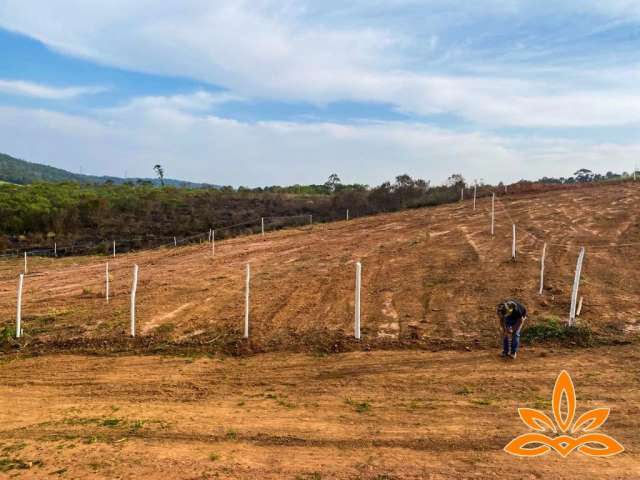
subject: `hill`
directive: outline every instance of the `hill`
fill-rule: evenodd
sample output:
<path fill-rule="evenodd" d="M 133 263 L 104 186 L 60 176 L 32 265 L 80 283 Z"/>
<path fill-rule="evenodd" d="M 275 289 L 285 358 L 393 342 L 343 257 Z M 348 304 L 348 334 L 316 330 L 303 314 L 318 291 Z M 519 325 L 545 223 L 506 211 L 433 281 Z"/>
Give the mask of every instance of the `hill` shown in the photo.
<path fill-rule="evenodd" d="M 0 153 L 0 181 L 24 185 L 36 182 L 75 182 L 87 184 L 103 184 L 108 182 L 116 184 L 123 184 L 127 182 L 150 182 L 155 185 L 159 185 L 159 180 L 155 178 L 124 178 L 108 176 L 96 176 L 79 174 L 42 164 L 30 162 L 15 158 L 9 155 Z M 165 179 L 165 184 L 169 186 L 198 188 L 207 185 L 203 184 L 172 179 Z"/>
<path fill-rule="evenodd" d="M 240 348 L 243 311 L 244 268 L 249 261 L 252 267 L 252 348 L 259 350 L 352 348 L 354 261 L 363 262 L 363 339 L 369 346 L 404 343 L 435 346 L 490 345 L 495 343 L 495 306 L 502 297 L 519 297 L 531 311 L 531 337 L 562 334 L 554 326 L 567 318 L 574 271 L 580 246 L 587 246 L 580 295 L 585 296 L 580 319 L 594 334 L 617 337 L 639 331 L 637 302 L 640 298 L 639 257 L 633 254 L 633 245 L 640 244 L 639 212 L 630 207 L 640 201 L 640 185 L 628 183 L 552 192 L 501 197 L 497 201 L 496 236 L 490 234 L 490 199 L 481 199 L 475 212 L 470 201 L 432 208 L 425 208 L 279 231 L 268 231 L 265 237 L 251 235 L 217 242 L 214 259 L 209 244 L 143 251 L 110 258 L 102 256 L 74 257 L 66 259 L 32 258 L 26 281 L 30 292 L 24 297 L 25 331 L 44 342 L 91 342 L 107 338 L 109 346 L 126 342 L 128 297 L 132 264 L 139 264 L 141 283 L 138 289 L 138 330 L 145 342 L 153 342 L 156 335 L 177 345 L 194 347 L 203 343 L 220 350 Z M 0 263 L 0 316 L 9 327 L 15 314 L 15 283 L 23 261 L 14 257 Z M 104 290 L 104 261 L 110 260 L 112 301 L 107 306 L 102 298 Z M 547 246 L 544 292 L 539 296 L 540 258 L 544 242 Z M 510 260 L 512 224 L 517 224 L 517 261 Z"/>

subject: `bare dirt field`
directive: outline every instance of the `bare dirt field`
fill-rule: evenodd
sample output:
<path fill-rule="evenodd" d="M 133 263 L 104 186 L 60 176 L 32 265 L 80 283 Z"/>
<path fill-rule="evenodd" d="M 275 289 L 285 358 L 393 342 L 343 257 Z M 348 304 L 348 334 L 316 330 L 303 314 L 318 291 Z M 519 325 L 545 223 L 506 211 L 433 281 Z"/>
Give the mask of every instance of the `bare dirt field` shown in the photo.
<path fill-rule="evenodd" d="M 0 469 L 19 478 L 122 478 L 205 479 L 215 478 L 354 479 L 635 479 L 640 478 L 640 354 L 633 345 L 582 350 L 526 348 L 518 361 L 506 364 L 492 351 L 390 351 L 356 352 L 328 355 L 270 353 L 247 357 L 190 358 L 147 356 L 79 356 L 55 354 L 42 357 L 13 359 L 0 365 Z M 551 392 L 556 375 L 565 367 L 572 374 L 578 395 L 578 414 L 600 405 L 612 408 L 603 430 L 624 445 L 626 452 L 611 458 L 590 458 L 576 452 L 563 460 L 557 453 L 530 459 L 514 458 L 501 450 L 510 440 L 528 429 L 518 418 L 517 407 L 528 406 L 550 412 Z"/>
<path fill-rule="evenodd" d="M 0 261 L 0 315 L 4 353 L 0 358 L 0 475 L 28 478 L 360 478 L 371 479 L 412 478 L 640 478 L 639 424 L 640 368 L 637 338 L 640 327 L 640 224 L 638 217 L 640 187 L 627 183 L 580 189 L 500 197 L 496 203 L 496 235 L 490 236 L 490 198 L 481 198 L 474 212 L 470 202 L 274 232 L 216 243 L 215 258 L 208 244 L 133 253 L 116 257 L 30 258 L 23 293 L 23 338 L 18 342 L 6 338 L 15 321 L 16 284 L 23 262 L 16 258 Z M 580 411 L 602 405 L 613 409 L 604 429 L 627 448 L 623 454 L 599 460 L 576 454 L 564 460 L 554 453 L 538 459 L 518 459 L 501 451 L 506 442 L 528 429 L 517 416 L 517 407 L 527 406 L 548 411 L 554 379 L 564 367 L 574 376 Z M 519 297 L 530 309 L 529 327 L 567 318 L 576 259 L 581 245 L 587 249 L 579 293 L 585 300 L 577 323 L 589 333 L 587 349 L 571 341 L 526 343 L 516 363 L 499 359 L 495 306 L 504 297 Z M 354 263 L 362 261 L 362 341 L 353 338 Z M 128 338 L 131 268 L 141 267 L 137 298 L 137 338 Z M 250 340 L 242 340 L 245 263 L 252 268 Z M 540 258 L 544 241 L 547 245 L 545 287 L 539 295 Z M 112 301 L 104 300 L 105 261 L 110 261 Z M 511 261 L 511 224 L 517 224 L 517 261 Z"/>
<path fill-rule="evenodd" d="M 524 300 L 533 322 L 551 317 L 567 318 L 575 265 L 580 246 L 587 247 L 580 292 L 584 299 L 580 321 L 601 334 L 623 335 L 640 331 L 640 282 L 636 273 L 640 265 L 639 187 L 634 184 L 617 184 L 594 188 L 502 197 L 496 203 L 496 235 L 490 237 L 490 198 L 481 198 L 474 213 L 470 202 L 428 209 L 419 209 L 297 229 L 239 238 L 217 243 L 214 259 L 208 244 L 132 253 L 114 258 L 82 257 L 59 259 L 31 258 L 23 295 L 24 344 L 68 348 L 89 344 L 91 349 L 124 341 L 128 335 L 129 297 L 132 264 L 141 267 L 137 298 L 138 346 L 203 345 L 210 349 L 247 349 L 255 351 L 306 350 L 318 347 L 342 349 L 353 333 L 354 262 L 363 262 L 362 320 L 364 345 L 371 346 L 412 342 L 433 345 L 486 345 L 495 343 L 495 304 L 508 295 Z M 0 318 L 5 326 L 14 323 L 17 276 L 23 267 L 21 258 L 0 262 Z M 251 263 L 251 338 L 249 344 L 236 344 L 242 333 L 244 302 L 244 264 Z M 539 265 L 544 241 L 547 245 L 545 291 L 539 296 Z M 105 261 L 111 264 L 111 301 L 107 306 L 104 297 Z M 517 262 L 511 261 L 511 223 L 517 223 Z"/>

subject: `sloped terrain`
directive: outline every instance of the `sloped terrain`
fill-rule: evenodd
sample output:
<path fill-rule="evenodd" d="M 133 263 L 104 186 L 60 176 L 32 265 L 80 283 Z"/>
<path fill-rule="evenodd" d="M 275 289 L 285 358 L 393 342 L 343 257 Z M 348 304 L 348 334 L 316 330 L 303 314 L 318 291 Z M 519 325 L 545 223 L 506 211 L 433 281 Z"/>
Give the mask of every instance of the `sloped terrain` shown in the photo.
<path fill-rule="evenodd" d="M 141 252 L 109 258 L 30 259 L 23 294 L 24 337 L 18 343 L 8 338 L 14 321 L 17 277 L 23 266 L 19 259 L 4 259 L 0 267 L 0 306 L 5 354 L 0 355 L 0 476 L 23 478 L 308 479 L 530 479 L 639 478 L 640 359 L 637 340 L 640 287 L 637 276 L 639 240 L 637 209 L 640 188 L 630 183 L 590 188 L 501 197 L 496 203 L 496 236 L 490 236 L 490 200 L 482 198 L 474 212 L 471 202 L 275 232 L 216 243 L 214 258 L 209 244 Z M 554 453 L 537 458 L 515 458 L 502 451 L 506 443 L 528 430 L 518 417 L 518 407 L 536 408 L 550 414 L 553 383 L 563 368 L 572 375 L 577 392 L 578 414 L 600 406 L 612 409 L 602 431 L 620 442 L 626 451 L 611 458 L 589 458 L 576 451 L 565 459 Z M 516 362 L 500 359 L 494 309 L 500 299 L 513 295 L 529 306 L 529 327 L 567 319 L 575 265 L 580 246 L 587 248 L 580 291 L 584 303 L 577 323 L 605 344 L 583 348 L 570 343 L 525 343 Z M 362 341 L 353 340 L 354 262 L 363 262 Z M 132 265 L 141 267 L 137 296 L 138 336 L 130 340 L 128 331 Z M 245 264 L 252 266 L 250 340 L 242 340 Z M 544 241 L 547 245 L 545 289 L 538 295 L 540 257 Z M 111 270 L 111 299 L 107 305 L 103 291 L 106 260 Z M 517 261 L 511 261 L 511 223 L 517 223 Z"/>
<path fill-rule="evenodd" d="M 587 248 L 579 294 L 584 297 L 579 323 L 606 337 L 632 336 L 640 327 L 640 283 L 636 273 L 640 265 L 640 227 L 637 214 L 640 187 L 629 183 L 580 189 L 501 197 L 496 202 L 496 236 L 490 236 L 490 198 L 481 198 L 474 212 L 471 201 L 443 207 L 414 210 L 281 231 L 217 242 L 213 257 L 210 244 L 138 252 L 114 257 L 84 257 L 57 259 L 31 258 L 23 292 L 23 325 L 26 345 L 50 348 L 109 346 L 127 342 L 129 323 L 129 296 L 132 264 L 139 264 L 140 274 L 137 297 L 137 340 L 129 345 L 144 349 L 162 346 L 193 345 L 212 350 L 227 348 L 258 351 L 336 349 L 414 344 L 439 347 L 495 345 L 496 337 L 495 305 L 504 297 L 518 297 L 529 307 L 531 324 L 555 317 L 567 319 L 576 260 L 581 245 Z M 22 268 L 22 259 L 4 259 L 0 265 L 0 314 L 4 327 L 14 325 L 17 277 Z M 363 264 L 362 320 L 363 342 L 352 342 L 355 261 Z M 251 338 L 247 344 L 241 341 L 244 312 L 244 276 L 246 263 L 251 263 Z M 540 258 L 544 241 L 547 245 L 544 293 L 539 296 Z M 104 298 L 104 270 L 108 260 L 111 274 L 111 299 L 107 305 Z M 511 261 L 511 223 L 517 224 L 517 261 Z"/>

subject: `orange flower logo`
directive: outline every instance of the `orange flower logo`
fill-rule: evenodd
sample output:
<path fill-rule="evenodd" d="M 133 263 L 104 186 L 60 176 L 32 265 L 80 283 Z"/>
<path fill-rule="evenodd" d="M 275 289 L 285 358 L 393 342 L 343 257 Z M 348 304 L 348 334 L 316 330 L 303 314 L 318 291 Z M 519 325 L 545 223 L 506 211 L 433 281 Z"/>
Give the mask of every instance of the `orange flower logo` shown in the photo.
<path fill-rule="evenodd" d="M 573 382 L 568 372 L 563 370 L 557 377 L 552 396 L 552 407 L 555 423 L 544 413 L 538 410 L 527 408 L 518 408 L 519 416 L 527 426 L 538 432 L 544 432 L 561 433 L 553 438 L 542 433 L 529 432 L 517 437 L 503 448 L 506 452 L 516 456 L 531 457 L 547 454 L 553 449 L 563 457 L 567 457 L 574 449 L 585 455 L 599 457 L 615 455 L 624 451 L 624 447 L 614 439 L 607 435 L 599 433 L 592 433 L 605 423 L 609 415 L 610 408 L 597 408 L 583 414 L 573 423 L 576 411 L 576 397 Z M 583 433 L 576 437 L 571 435 Z"/>

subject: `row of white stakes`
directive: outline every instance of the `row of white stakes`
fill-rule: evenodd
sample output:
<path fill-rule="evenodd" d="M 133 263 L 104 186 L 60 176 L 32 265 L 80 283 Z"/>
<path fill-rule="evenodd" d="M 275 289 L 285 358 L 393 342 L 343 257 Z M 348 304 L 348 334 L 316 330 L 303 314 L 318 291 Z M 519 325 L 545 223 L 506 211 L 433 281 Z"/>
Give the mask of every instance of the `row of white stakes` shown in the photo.
<path fill-rule="evenodd" d="M 585 250 L 582 246 L 577 263 L 571 297 L 571 304 L 569 318 L 569 325 L 574 325 L 576 316 L 576 309 L 581 310 L 576 306 L 580 277 Z M 356 339 L 360 339 L 360 301 L 361 279 L 361 265 L 358 261 L 356 265 L 356 287 L 354 331 Z M 249 300 L 250 278 L 250 267 L 247 263 L 246 274 L 245 315 L 244 338 L 248 338 L 249 332 Z M 131 336 L 135 336 L 135 296 L 137 285 L 138 266 L 134 265 L 134 280 L 131 292 Z M 16 336 L 21 337 L 21 308 L 22 290 L 24 275 L 20 274 L 18 293 L 16 325 Z M 544 274 L 547 244 L 544 243 L 541 259 L 540 272 L 540 283 L 539 294 L 543 294 L 544 282 Z M 512 224 L 512 259 L 516 261 L 516 225 Z M 109 266 L 107 261 L 105 279 L 105 297 L 107 304 L 109 301 Z M 209 240 L 212 246 L 212 256 L 215 256 L 215 230 L 210 229 Z M 493 236 L 494 230 L 494 212 L 495 194 L 492 194 L 492 220 L 491 227 Z M 25 251 L 25 260 L 24 273 L 27 274 L 27 255 Z M 264 236 L 264 218 L 261 218 L 262 234 Z M 474 204 L 476 191 L 474 187 Z M 114 257 L 115 255 L 115 241 L 114 243 Z M 309 221 L 312 222 L 312 216 Z"/>
<path fill-rule="evenodd" d="M 354 310 L 354 336 L 358 341 L 361 337 L 361 284 L 362 268 L 361 263 L 357 261 L 356 266 Z M 577 307 L 578 291 L 585 250 L 582 246 L 577 262 L 572 290 L 569 323 L 570 327 L 575 324 L 576 314 L 576 309 L 581 310 L 582 298 L 580 298 L 580 306 Z M 137 264 L 133 266 L 130 302 L 130 335 L 135 338 L 136 330 L 136 298 L 139 268 Z M 243 338 L 249 339 L 250 302 L 250 285 L 251 273 L 250 264 L 247 262 L 245 277 L 245 297 L 244 320 Z M 22 337 L 21 315 L 23 282 L 24 282 L 24 274 L 20 274 L 19 279 L 17 297 L 16 328 L 16 337 Z M 544 243 L 541 259 L 540 284 L 539 294 L 543 294 L 544 280 L 544 273 L 547 244 Z M 109 301 L 109 265 L 107 261 L 105 272 L 105 297 L 107 304 Z M 213 234 L 211 237 L 213 246 Z"/>
<path fill-rule="evenodd" d="M 208 241 L 212 243 L 212 256 L 215 252 L 214 240 L 215 242 L 215 230 L 210 228 L 209 233 Z M 28 272 L 27 256 L 27 252 L 25 250 L 24 255 L 24 273 L 27 274 Z M 112 243 L 112 257 L 115 258 L 116 256 L 116 243 L 115 239 Z M 265 234 L 264 217 L 261 217 L 261 231 L 263 238 Z M 57 257 L 57 242 L 54 242 L 54 257 Z M 349 221 L 349 209 L 346 209 L 346 220 Z M 177 238 L 178 237 L 174 236 L 174 247 L 177 247 Z M 311 225 L 313 222 L 313 216 L 309 214 L 309 220 Z"/>
<path fill-rule="evenodd" d="M 579 315 L 582 305 L 582 297 L 578 300 L 578 293 L 582 267 L 585 254 L 585 248 L 581 247 L 576 266 L 571 296 L 571 301 L 568 324 L 571 326 L 575 325 L 576 316 Z M 543 245 L 540 266 L 540 281 L 539 294 L 542 295 L 544 287 L 544 274 L 547 245 L 545 241 Z M 495 193 L 492 193 L 491 212 L 491 235 L 495 236 Z M 512 259 L 516 261 L 516 225 L 512 223 Z M 476 206 L 477 186 L 474 185 L 473 204 L 473 210 L 476 211 Z M 464 188 L 461 191 L 461 200 L 464 200 Z M 505 193 L 507 193 L 507 188 L 505 184 Z"/>
<path fill-rule="evenodd" d="M 361 337 L 360 327 L 361 317 L 361 273 L 362 271 L 361 262 L 356 262 L 355 294 L 354 333 L 354 337 L 359 340 Z M 138 282 L 139 266 L 134 264 L 132 274 L 132 281 L 130 297 L 130 333 L 131 337 L 136 337 L 136 297 Z M 251 273 L 250 264 L 247 262 L 245 277 L 245 298 L 244 321 L 243 338 L 248 339 L 249 335 L 250 301 L 250 285 Z M 24 274 L 20 273 L 19 278 L 17 296 L 16 325 L 16 337 L 20 338 L 23 333 L 21 322 L 22 304 L 22 295 L 24 280 Z M 105 299 L 108 304 L 109 301 L 109 263 L 107 262 L 105 268 Z"/>

